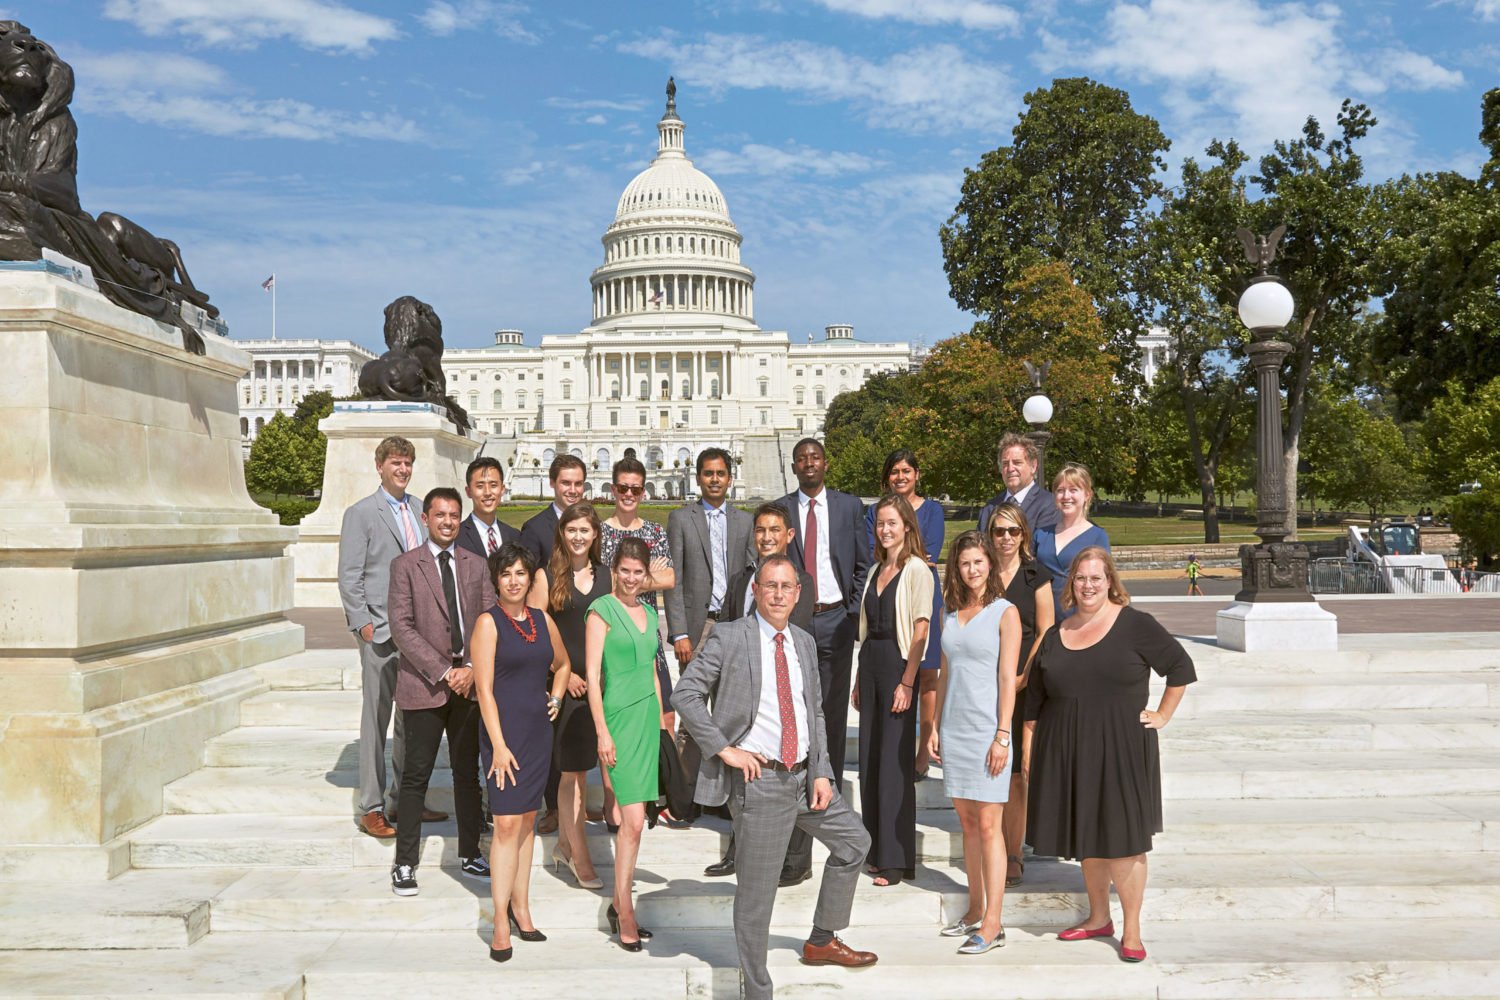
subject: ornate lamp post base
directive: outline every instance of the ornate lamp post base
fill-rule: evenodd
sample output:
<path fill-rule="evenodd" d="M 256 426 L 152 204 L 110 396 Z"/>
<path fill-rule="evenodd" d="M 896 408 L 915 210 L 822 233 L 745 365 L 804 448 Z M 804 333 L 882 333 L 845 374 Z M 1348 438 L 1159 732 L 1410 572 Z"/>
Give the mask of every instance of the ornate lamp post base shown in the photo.
<path fill-rule="evenodd" d="M 1247 603 L 1266 602 L 1316 602 L 1307 585 L 1310 554 L 1306 546 L 1295 542 L 1272 542 L 1241 545 L 1239 551 L 1242 567 L 1242 590 L 1236 594 L 1235 601 Z"/>

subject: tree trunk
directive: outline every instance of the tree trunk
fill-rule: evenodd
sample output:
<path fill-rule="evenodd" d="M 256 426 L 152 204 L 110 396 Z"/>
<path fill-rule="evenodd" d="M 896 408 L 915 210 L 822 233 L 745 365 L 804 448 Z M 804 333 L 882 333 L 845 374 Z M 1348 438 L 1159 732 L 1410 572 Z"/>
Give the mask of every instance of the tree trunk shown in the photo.
<path fill-rule="evenodd" d="M 1200 476 L 1200 491 L 1202 500 L 1204 519 L 1204 544 L 1216 544 L 1220 542 L 1219 518 L 1215 484 L 1213 474 L 1205 470 Z"/>

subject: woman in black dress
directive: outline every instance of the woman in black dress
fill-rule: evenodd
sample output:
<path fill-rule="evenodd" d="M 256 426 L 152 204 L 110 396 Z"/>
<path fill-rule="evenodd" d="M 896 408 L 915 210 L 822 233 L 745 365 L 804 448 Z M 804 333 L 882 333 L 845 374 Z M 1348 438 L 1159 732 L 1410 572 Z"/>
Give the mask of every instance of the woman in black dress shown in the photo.
<path fill-rule="evenodd" d="M 552 749 L 552 727 L 572 672 L 567 652 L 555 624 L 546 612 L 526 605 L 537 568 L 530 550 L 511 542 L 490 556 L 489 564 L 499 603 L 477 618 L 471 638 L 471 653 L 482 723 L 480 750 L 494 830 L 491 847 L 491 885 L 495 916 L 490 958 L 501 963 L 511 958 L 511 930 L 527 941 L 546 940 L 533 924 L 529 907 L 529 877 L 532 863 L 535 814 L 543 799 Z M 552 672 L 551 692 L 548 688 L 548 670 Z"/>
<path fill-rule="evenodd" d="M 600 556 L 600 522 L 591 503 L 584 501 L 568 506 L 558 519 L 550 562 L 536 577 L 530 605 L 547 609 L 557 626 L 573 669 L 555 728 L 554 762 L 561 775 L 558 794 L 559 818 L 558 838 L 552 854 L 554 867 L 567 866 L 581 889 L 603 888 L 590 857 L 585 832 L 587 773 L 597 765 L 596 735 L 587 699 L 585 663 L 585 619 L 591 603 L 610 591 L 610 575 Z"/>
<path fill-rule="evenodd" d="M 997 508 L 991 518 L 989 532 L 1006 598 L 1018 609 L 1022 624 L 1022 638 L 1014 719 L 1024 720 L 1026 691 L 1036 650 L 1042 637 L 1055 623 L 1051 574 L 1035 560 L 1030 526 L 1020 506 L 1007 502 Z M 1023 848 L 1026 822 L 1028 773 L 1032 731 L 1026 729 L 1021 734 L 1011 776 L 1010 796 L 1002 820 L 1007 856 L 1006 887 L 1014 887 L 1020 884 L 1024 875 Z"/>
<path fill-rule="evenodd" d="M 1064 609 L 1075 612 L 1043 637 L 1028 689 L 1027 712 L 1035 727 L 1031 771 L 1028 840 L 1039 854 L 1080 859 L 1089 902 L 1088 918 L 1058 935 L 1065 941 L 1114 936 L 1108 894 L 1112 883 L 1123 906 L 1120 958 L 1135 963 L 1147 957 L 1141 941 L 1140 911 L 1147 880 L 1146 854 L 1163 826 L 1158 731 L 1166 726 L 1182 700 L 1186 685 L 1197 680 L 1192 661 L 1179 643 L 1150 615 L 1132 608 L 1108 550 L 1089 546 L 1074 558 L 1063 593 Z M 1151 671 L 1166 677 L 1167 686 L 1155 711 L 1147 709 Z"/>
<path fill-rule="evenodd" d="M 859 716 L 859 762 L 862 818 L 873 841 L 866 860 L 878 886 L 894 885 L 915 875 L 916 776 L 915 771 L 916 718 L 914 688 L 926 648 L 934 585 L 915 514 L 905 498 L 889 493 L 877 502 L 874 509 L 877 566 L 868 576 L 861 601 L 859 666 L 850 700 Z"/>

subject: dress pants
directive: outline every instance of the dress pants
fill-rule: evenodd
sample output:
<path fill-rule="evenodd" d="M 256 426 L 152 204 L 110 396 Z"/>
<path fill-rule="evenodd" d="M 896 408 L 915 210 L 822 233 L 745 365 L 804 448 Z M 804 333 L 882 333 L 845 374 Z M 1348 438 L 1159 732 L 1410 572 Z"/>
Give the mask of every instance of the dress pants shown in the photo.
<path fill-rule="evenodd" d="M 356 634 L 362 667 L 362 704 L 359 747 L 359 815 L 378 809 L 394 813 L 402 779 L 404 734 L 402 713 L 394 707 L 394 694 L 399 652 L 393 640 L 366 642 Z M 393 776 L 388 787 L 386 780 L 385 751 L 393 713 L 395 718 L 390 744 Z"/>
<path fill-rule="evenodd" d="M 829 849 L 813 920 L 816 928 L 834 932 L 847 928 L 859 875 L 871 841 L 861 822 L 837 790 L 827 808 L 817 812 L 808 807 L 808 774 L 763 769 L 760 778 L 747 784 L 738 772 L 731 773 L 730 805 L 736 844 L 737 885 L 733 909 L 733 923 L 746 1000 L 770 1000 L 774 992 L 767 965 L 769 928 L 788 841 L 793 830 L 809 838 L 815 837 Z"/>
<path fill-rule="evenodd" d="M 837 789 L 842 790 L 850 701 L 853 652 L 858 632 L 858 617 L 847 615 L 841 607 L 814 615 L 813 632 L 817 645 L 823 710 L 828 741 L 828 754 Z M 812 838 L 799 829 L 790 838 L 786 860 L 786 869 L 791 872 L 810 871 Z"/>
<path fill-rule="evenodd" d="M 478 857 L 483 814 L 480 807 L 478 773 L 480 715 L 476 701 L 450 693 L 448 703 L 438 708 L 405 710 L 405 764 L 400 788 L 395 863 L 416 866 L 419 860 L 422 829 L 422 812 L 431 775 L 445 732 L 448 740 L 459 839 L 458 853 L 461 858 Z"/>

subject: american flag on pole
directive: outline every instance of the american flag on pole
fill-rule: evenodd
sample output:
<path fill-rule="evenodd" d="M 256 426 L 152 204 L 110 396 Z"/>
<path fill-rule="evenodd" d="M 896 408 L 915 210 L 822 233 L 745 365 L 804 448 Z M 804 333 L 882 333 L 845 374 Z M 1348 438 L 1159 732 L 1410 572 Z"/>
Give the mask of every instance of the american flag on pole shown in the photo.
<path fill-rule="evenodd" d="M 261 287 L 268 292 L 274 288 L 275 284 L 275 276 L 274 273 L 261 283 Z"/>
<path fill-rule="evenodd" d="M 650 303 L 653 305 L 660 305 L 663 298 L 663 292 L 660 286 L 656 286 L 654 293 L 650 299 Z"/>

